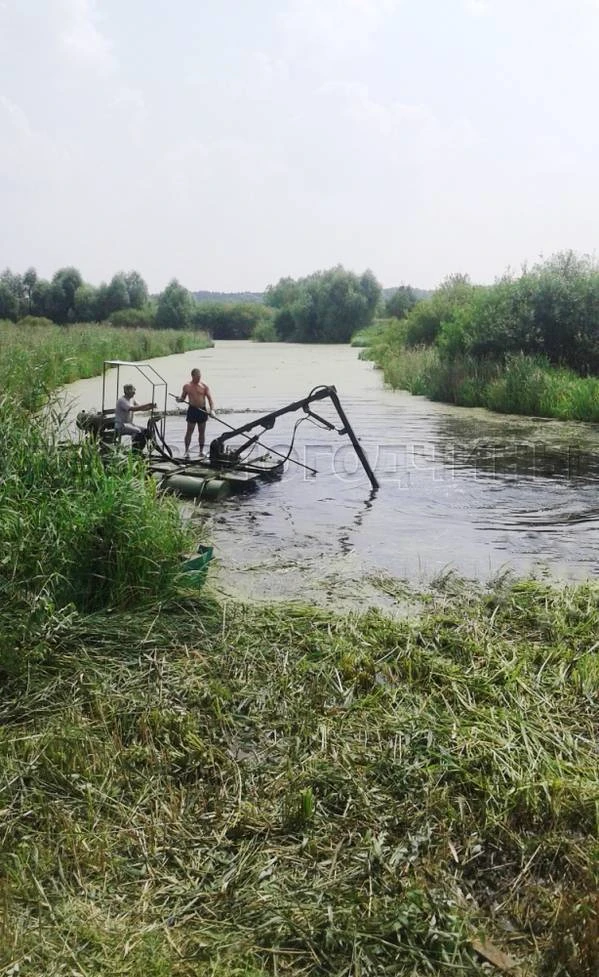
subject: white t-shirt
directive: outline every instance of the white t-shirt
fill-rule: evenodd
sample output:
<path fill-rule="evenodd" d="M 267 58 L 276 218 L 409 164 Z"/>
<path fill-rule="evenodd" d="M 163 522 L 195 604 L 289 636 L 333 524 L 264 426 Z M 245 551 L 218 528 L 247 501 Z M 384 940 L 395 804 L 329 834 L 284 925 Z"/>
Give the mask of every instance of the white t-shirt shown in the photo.
<path fill-rule="evenodd" d="M 131 409 L 133 406 L 137 406 L 137 402 L 133 398 L 129 399 L 123 396 L 117 401 L 115 412 L 115 427 L 117 430 L 125 424 L 132 423 L 133 417 L 133 412 Z"/>

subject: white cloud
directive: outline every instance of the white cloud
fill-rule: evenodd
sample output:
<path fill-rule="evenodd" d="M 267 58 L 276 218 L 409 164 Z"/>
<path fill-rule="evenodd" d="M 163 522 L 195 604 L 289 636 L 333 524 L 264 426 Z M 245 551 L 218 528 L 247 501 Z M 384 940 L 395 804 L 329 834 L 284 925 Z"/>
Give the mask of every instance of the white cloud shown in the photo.
<path fill-rule="evenodd" d="M 397 100 L 386 102 L 377 100 L 371 96 L 366 86 L 360 84 L 335 82 L 322 86 L 319 92 L 340 102 L 340 110 L 352 126 L 363 126 L 370 130 L 370 135 L 387 140 L 390 148 L 405 143 L 407 133 L 414 137 L 419 151 L 430 150 L 471 148 L 479 141 L 477 134 L 469 120 L 463 117 L 450 120 L 441 120 L 427 105 L 403 103 Z"/>
<path fill-rule="evenodd" d="M 64 49 L 72 58 L 94 67 L 102 73 L 113 73 L 117 66 L 110 40 L 98 27 L 98 16 L 94 0 L 57 0 L 57 11 L 63 20 L 59 28 L 60 41 Z"/>
<path fill-rule="evenodd" d="M 370 50 L 376 33 L 388 18 L 399 8 L 401 0 L 291 0 L 287 9 L 278 18 L 287 38 L 287 43 L 292 47 L 316 46 L 324 48 L 330 53 L 340 55 Z"/>
<path fill-rule="evenodd" d="M 27 139 L 32 137 L 33 133 L 28 119 L 23 109 L 4 95 L 0 95 L 0 117 L 4 123 L 3 128 L 11 129 L 14 133 L 18 133 L 21 138 Z"/>
<path fill-rule="evenodd" d="M 255 70 L 255 80 L 267 86 L 289 82 L 290 73 L 288 63 L 283 59 L 272 56 L 262 51 L 254 52 L 253 59 L 253 63 Z"/>
<path fill-rule="evenodd" d="M 46 135 L 35 130 L 23 108 L 4 95 L 0 95 L 0 142 L 2 149 L 0 156 L 0 174 L 14 186 L 32 187 L 32 179 L 40 186 L 59 179 L 63 168 L 69 161 L 69 148 L 64 144 L 58 146 Z"/>
<path fill-rule="evenodd" d="M 468 13 L 474 16 L 484 16 L 490 13 L 491 9 L 491 4 L 490 0 L 465 0 L 465 8 Z"/>

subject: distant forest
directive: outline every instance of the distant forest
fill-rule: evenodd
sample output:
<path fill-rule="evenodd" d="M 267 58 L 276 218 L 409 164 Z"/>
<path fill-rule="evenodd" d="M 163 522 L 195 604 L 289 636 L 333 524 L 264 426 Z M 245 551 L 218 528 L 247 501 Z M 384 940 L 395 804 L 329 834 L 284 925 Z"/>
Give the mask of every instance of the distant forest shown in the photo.
<path fill-rule="evenodd" d="M 208 302 L 215 302 L 228 304 L 243 303 L 262 304 L 264 301 L 264 293 L 252 292 L 225 292 L 201 290 L 199 291 L 191 292 L 196 301 L 201 303 Z"/>
<path fill-rule="evenodd" d="M 219 302 L 228 304 L 241 303 L 253 303 L 260 304 L 264 303 L 265 297 L 265 292 L 224 292 L 201 290 L 192 292 L 193 297 L 199 302 Z M 401 286 L 382 288 L 382 298 L 386 301 L 392 297 L 398 290 Z M 429 290 L 421 289 L 412 287 L 412 291 L 418 300 L 427 298 L 433 293 Z"/>
<path fill-rule="evenodd" d="M 384 290 L 370 269 L 358 275 L 339 266 L 295 280 L 289 277 L 267 287 L 263 293 L 247 292 L 190 291 L 174 279 L 158 295 L 150 295 L 146 283 L 137 271 L 118 271 L 110 281 L 94 286 L 86 282 L 78 269 L 72 266 L 60 268 L 49 281 L 40 277 L 33 266 L 21 274 L 6 268 L 0 275 L 0 320 L 18 323 L 25 328 L 53 323 L 63 326 L 85 323 L 101 323 L 116 327 L 196 330 L 204 332 L 214 339 L 249 339 L 268 341 L 346 343 L 380 316 L 403 318 L 429 293 L 406 285 Z"/>

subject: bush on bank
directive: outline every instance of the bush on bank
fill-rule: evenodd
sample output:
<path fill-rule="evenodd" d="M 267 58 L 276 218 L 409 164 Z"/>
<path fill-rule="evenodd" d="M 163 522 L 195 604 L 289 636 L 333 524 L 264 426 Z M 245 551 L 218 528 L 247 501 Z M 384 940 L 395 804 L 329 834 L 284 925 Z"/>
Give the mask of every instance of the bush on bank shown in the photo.
<path fill-rule="evenodd" d="M 465 276 L 452 276 L 429 298 L 419 302 L 404 320 L 392 323 L 382 336 L 375 339 L 367 355 L 381 367 L 389 384 L 431 397 L 465 406 L 486 406 L 495 411 L 593 421 L 599 418 L 599 387 L 595 374 L 599 373 L 599 271 L 592 261 L 565 252 L 515 278 L 506 276 L 491 287 L 473 286 Z"/>
<path fill-rule="evenodd" d="M 369 359 L 373 359 L 383 370 L 386 382 L 395 389 L 404 389 L 415 395 L 423 395 L 435 400 L 467 407 L 483 407 L 496 412 L 555 418 L 561 420 L 599 421 L 599 377 L 580 377 L 570 370 L 551 367 L 544 358 L 515 355 L 506 358 L 502 365 L 496 361 L 466 356 L 443 359 L 439 349 L 432 347 L 406 349 L 399 353 L 383 344 L 364 351 Z"/>

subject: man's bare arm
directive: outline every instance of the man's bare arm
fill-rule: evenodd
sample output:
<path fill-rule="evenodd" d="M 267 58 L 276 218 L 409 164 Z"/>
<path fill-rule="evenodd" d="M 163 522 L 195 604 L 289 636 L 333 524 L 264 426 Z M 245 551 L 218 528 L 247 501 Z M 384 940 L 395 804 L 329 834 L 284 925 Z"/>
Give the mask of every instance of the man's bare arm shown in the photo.
<path fill-rule="evenodd" d="M 215 408 L 214 404 L 209 387 L 207 386 L 206 385 L 205 391 L 205 395 L 209 405 L 211 412 L 214 412 Z"/>
<path fill-rule="evenodd" d="M 177 402 L 181 403 L 186 401 L 186 399 L 188 395 L 188 388 L 186 383 L 182 388 L 182 392 L 180 396 L 176 398 Z"/>

